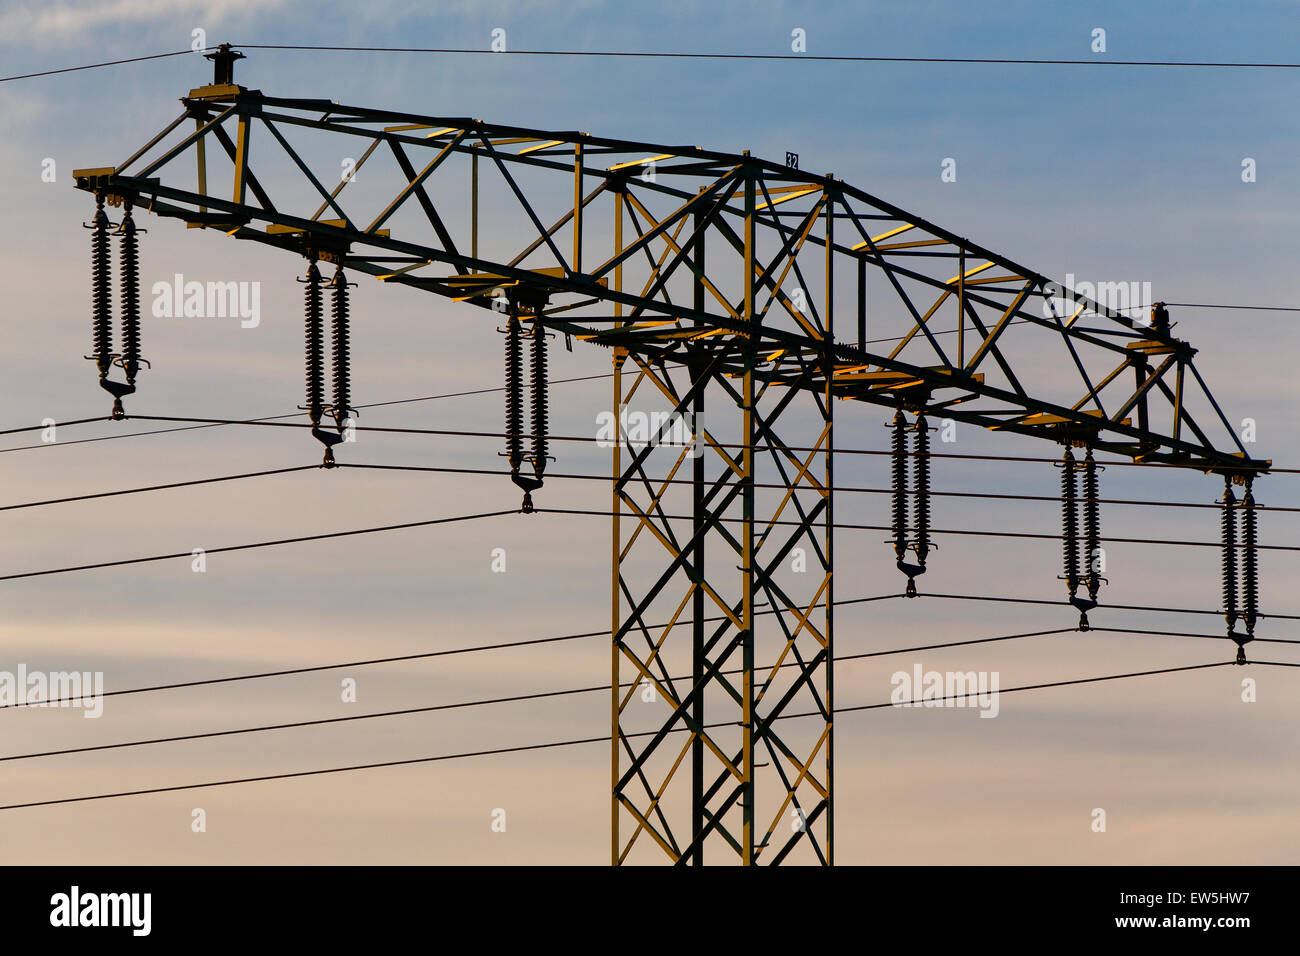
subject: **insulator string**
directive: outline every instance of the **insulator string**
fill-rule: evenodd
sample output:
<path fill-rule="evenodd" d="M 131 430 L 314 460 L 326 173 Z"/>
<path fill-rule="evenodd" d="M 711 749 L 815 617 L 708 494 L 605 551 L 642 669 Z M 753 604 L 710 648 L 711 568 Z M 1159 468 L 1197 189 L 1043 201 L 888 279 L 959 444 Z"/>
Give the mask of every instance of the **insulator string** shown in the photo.
<path fill-rule="evenodd" d="M 305 342 L 306 408 L 313 426 L 318 426 L 322 415 L 324 399 L 324 354 L 321 276 L 314 258 L 308 267 L 305 294 Z"/>
<path fill-rule="evenodd" d="M 107 378 L 114 357 L 111 324 L 111 270 L 109 244 L 109 221 L 104 208 L 104 195 L 96 193 L 96 210 L 92 226 L 91 272 L 92 276 L 92 322 L 93 358 L 96 362 L 101 381 Z"/>
<path fill-rule="evenodd" d="M 505 412 L 506 452 L 512 475 L 517 475 L 523 459 L 522 448 L 522 356 L 520 325 L 515 305 L 512 303 L 507 323 L 505 343 Z"/>
<path fill-rule="evenodd" d="M 1078 541 L 1078 511 L 1076 489 L 1075 460 L 1071 448 L 1067 446 L 1062 459 L 1061 468 L 1062 535 L 1063 572 L 1071 600 L 1076 597 L 1080 581 Z"/>
<path fill-rule="evenodd" d="M 1246 489 L 1241 504 L 1243 521 L 1242 592 L 1242 617 L 1248 637 L 1252 637 L 1257 616 L 1258 606 L 1257 555 L 1257 520 L 1256 505 L 1253 495 L 1252 480 L 1249 475 L 1246 479 Z"/>
<path fill-rule="evenodd" d="M 1083 566 L 1087 569 L 1086 580 L 1090 600 L 1096 602 L 1101 581 L 1100 566 L 1100 518 L 1098 472 L 1091 447 L 1086 450 L 1083 479 L 1085 552 L 1082 556 Z"/>
<path fill-rule="evenodd" d="M 538 314 L 533 321 L 531 359 L 531 420 L 533 436 L 532 462 L 535 475 L 540 482 L 544 474 L 548 452 L 548 411 L 547 346 L 545 329 Z"/>
<path fill-rule="evenodd" d="M 348 284 L 341 263 L 336 270 L 332 286 L 333 393 L 332 415 L 339 430 L 343 429 L 345 421 L 351 413 L 350 397 L 350 346 Z"/>
<path fill-rule="evenodd" d="M 1229 636 L 1233 633 L 1238 617 L 1237 591 L 1239 587 L 1237 565 L 1236 525 L 1237 521 L 1235 496 L 1232 487 L 1232 479 L 1230 475 L 1225 475 L 1225 486 L 1221 521 L 1222 537 L 1222 595 L 1225 619 Z"/>
<path fill-rule="evenodd" d="M 930 473 L 929 432 L 926 419 L 923 413 L 917 415 L 914 451 L 914 501 L 916 538 L 915 543 L 918 564 L 924 569 L 928 553 L 931 548 L 930 535 Z"/>
<path fill-rule="evenodd" d="M 124 204 L 124 213 L 121 228 L 120 267 L 122 350 L 121 363 L 128 385 L 134 386 L 141 360 L 141 326 L 139 288 L 139 260 L 137 231 L 131 212 L 131 203 L 128 199 Z"/>
<path fill-rule="evenodd" d="M 896 560 L 902 562 L 906 551 L 906 530 L 908 511 L 906 479 L 907 457 L 905 426 L 905 417 L 900 407 L 896 412 L 892 424 L 891 445 L 892 485 L 893 495 L 891 512 Z"/>

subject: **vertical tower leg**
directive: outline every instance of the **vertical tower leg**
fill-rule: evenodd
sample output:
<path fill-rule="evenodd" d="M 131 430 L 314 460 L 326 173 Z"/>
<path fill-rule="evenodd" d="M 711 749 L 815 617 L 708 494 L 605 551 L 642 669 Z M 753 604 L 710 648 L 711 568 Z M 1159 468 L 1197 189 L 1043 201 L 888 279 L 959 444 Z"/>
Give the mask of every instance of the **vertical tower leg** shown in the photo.
<path fill-rule="evenodd" d="M 615 402 L 632 422 L 655 397 L 670 397 L 672 410 L 646 444 L 627 434 L 614 451 L 615 535 L 613 545 L 613 862 L 661 858 L 693 866 L 708 846 L 731 850 L 740 863 L 782 862 L 789 858 L 829 864 L 831 692 L 831 520 L 828 475 L 831 431 L 829 405 L 819 402 L 824 428 L 805 443 L 812 451 L 793 452 L 777 433 L 778 416 L 808 392 L 759 383 L 754 375 L 733 379 L 719 370 L 728 357 L 717 353 L 671 373 L 633 354 L 616 374 Z M 690 417 L 709 388 L 716 390 L 708 423 L 694 422 L 703 437 L 698 454 L 689 442 L 690 427 L 671 424 Z"/>
<path fill-rule="evenodd" d="M 613 460 L 612 648 L 612 861 L 699 865 L 733 860 L 744 865 L 790 862 L 830 864 L 831 814 L 832 624 L 830 463 L 832 417 L 828 368 L 818 351 L 765 354 L 744 338 L 677 337 L 659 355 L 621 346 L 615 353 L 614 405 L 620 425 Z M 744 190 L 748 219 L 738 250 L 745 270 L 743 316 L 755 318 L 754 188 Z M 705 295 L 702 242 L 691 248 L 697 310 Z"/>
<path fill-rule="evenodd" d="M 705 822 L 704 779 L 705 755 L 703 738 L 692 734 L 692 775 L 691 837 L 696 849 L 691 858 L 692 866 L 704 866 L 703 838 Z M 706 512 L 704 498 L 706 492 L 704 455 L 697 453 L 693 460 L 692 510 L 695 545 L 692 557 L 695 568 L 705 568 Z M 706 254 L 707 231 L 704 212 L 701 208 L 694 215 L 695 239 L 691 252 L 695 269 L 693 285 L 693 306 L 699 312 L 705 311 L 707 303 L 704 276 L 707 263 Z M 703 588 L 693 588 L 692 618 L 692 675 L 704 673 L 705 659 L 707 605 Z M 692 433 L 697 439 L 704 420 L 704 388 L 696 391 L 693 408 Z M 692 716 L 698 726 L 705 723 L 704 695 L 699 695 L 694 699 Z M 694 374 L 698 376 L 704 370 L 697 366 Z"/>

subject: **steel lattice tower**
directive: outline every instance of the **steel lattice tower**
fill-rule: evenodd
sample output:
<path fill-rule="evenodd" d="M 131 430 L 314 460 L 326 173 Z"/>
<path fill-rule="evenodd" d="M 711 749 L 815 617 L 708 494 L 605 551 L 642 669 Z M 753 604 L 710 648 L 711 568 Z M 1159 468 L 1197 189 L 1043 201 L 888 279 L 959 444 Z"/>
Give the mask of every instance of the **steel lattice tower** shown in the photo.
<path fill-rule="evenodd" d="M 214 83 L 189 91 L 182 114 L 122 164 L 74 172 L 78 188 L 145 210 L 488 310 L 510 312 L 511 321 L 610 349 L 614 373 L 613 407 L 659 412 L 643 435 L 624 431 L 612 442 L 611 631 L 611 861 L 705 862 L 833 862 L 833 410 L 838 400 L 1027 435 L 1058 443 L 1239 477 L 1267 471 L 1268 462 L 1249 457 L 1194 365 L 1195 350 L 1159 321 L 1151 326 L 1063 289 L 1045 276 L 835 178 L 738 154 L 343 105 L 328 100 L 274 97 L 233 84 L 233 51 L 222 50 Z M 342 154 L 385 188 L 382 200 L 324 184 Z M 890 350 L 871 351 L 869 333 L 896 337 Z M 269 174 L 298 187 L 272 198 Z M 230 190 L 209 189 L 225 172 Z"/>

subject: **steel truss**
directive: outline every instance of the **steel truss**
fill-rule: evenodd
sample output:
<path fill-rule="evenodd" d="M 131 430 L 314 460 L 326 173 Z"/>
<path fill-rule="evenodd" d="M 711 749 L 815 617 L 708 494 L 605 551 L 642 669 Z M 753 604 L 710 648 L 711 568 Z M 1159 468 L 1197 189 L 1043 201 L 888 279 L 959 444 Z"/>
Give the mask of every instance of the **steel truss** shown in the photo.
<path fill-rule="evenodd" d="M 77 187 L 150 211 L 486 309 L 515 312 L 515 302 L 528 301 L 537 327 L 614 350 L 614 409 L 643 399 L 690 418 L 702 454 L 666 442 L 664 427 L 645 445 L 623 435 L 613 449 L 612 859 L 622 863 L 655 846 L 677 863 L 700 864 L 705 845 L 729 848 L 741 862 L 832 861 L 832 408 L 837 398 L 1229 475 L 1262 473 L 1269 463 L 1250 457 L 1204 383 L 1188 342 L 1055 285 L 1047 277 L 830 176 L 738 154 L 343 105 L 328 100 L 276 97 L 235 85 L 218 60 L 217 83 L 189 91 L 180 116 L 120 165 L 75 171 Z M 691 627 L 652 630 L 646 622 L 663 605 Z M 759 468 L 786 488 L 769 499 L 755 493 Z M 353 176 L 326 188 L 342 157 L 353 157 Z M 758 600 L 772 612 L 761 635 L 753 619 Z M 683 512 L 668 499 L 683 487 L 690 496 Z M 691 485 L 664 483 L 689 467 Z M 807 570 L 789 572 L 797 548 Z"/>
<path fill-rule="evenodd" d="M 730 849 L 741 863 L 782 862 L 798 850 L 808 862 L 832 862 L 832 442 L 832 405 L 829 392 L 780 387 L 748 371 L 736 377 L 718 370 L 733 346 L 689 347 L 679 368 L 615 351 L 615 401 L 621 407 L 649 389 L 669 400 L 671 420 L 691 422 L 692 443 L 668 444 L 666 423 L 645 444 L 621 442 L 614 451 L 612 727 L 612 863 L 624 863 L 639 842 L 656 844 L 674 863 L 702 865 L 706 842 Z M 778 429 L 800 405 L 812 405 L 814 428 L 804 432 L 796 454 Z M 754 483 L 767 471 L 785 490 L 760 496 Z M 761 635 L 756 628 L 755 605 L 766 606 L 769 625 Z M 686 489 L 670 480 L 685 471 L 692 478 Z M 739 441 L 719 440 L 726 425 Z"/>

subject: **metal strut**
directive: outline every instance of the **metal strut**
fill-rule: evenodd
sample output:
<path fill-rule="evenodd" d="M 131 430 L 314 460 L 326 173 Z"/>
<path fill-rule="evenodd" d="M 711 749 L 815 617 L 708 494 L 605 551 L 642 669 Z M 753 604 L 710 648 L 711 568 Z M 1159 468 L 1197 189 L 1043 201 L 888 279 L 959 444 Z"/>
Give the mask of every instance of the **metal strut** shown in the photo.
<path fill-rule="evenodd" d="M 891 439 L 893 496 L 892 502 L 893 542 L 897 567 L 907 576 L 906 597 L 917 597 L 915 577 L 925 572 L 928 553 L 935 547 L 930 538 L 930 462 L 928 424 L 923 413 L 919 413 L 914 427 L 915 435 L 912 471 L 912 489 L 907 488 L 908 469 L 906 460 L 908 456 L 905 416 L 901 407 L 896 412 L 891 425 L 892 431 Z M 907 538 L 909 506 L 908 501 L 909 494 L 915 498 L 914 510 L 916 538 Z M 908 550 L 913 550 L 917 557 L 916 564 L 907 562 L 905 558 Z"/>

